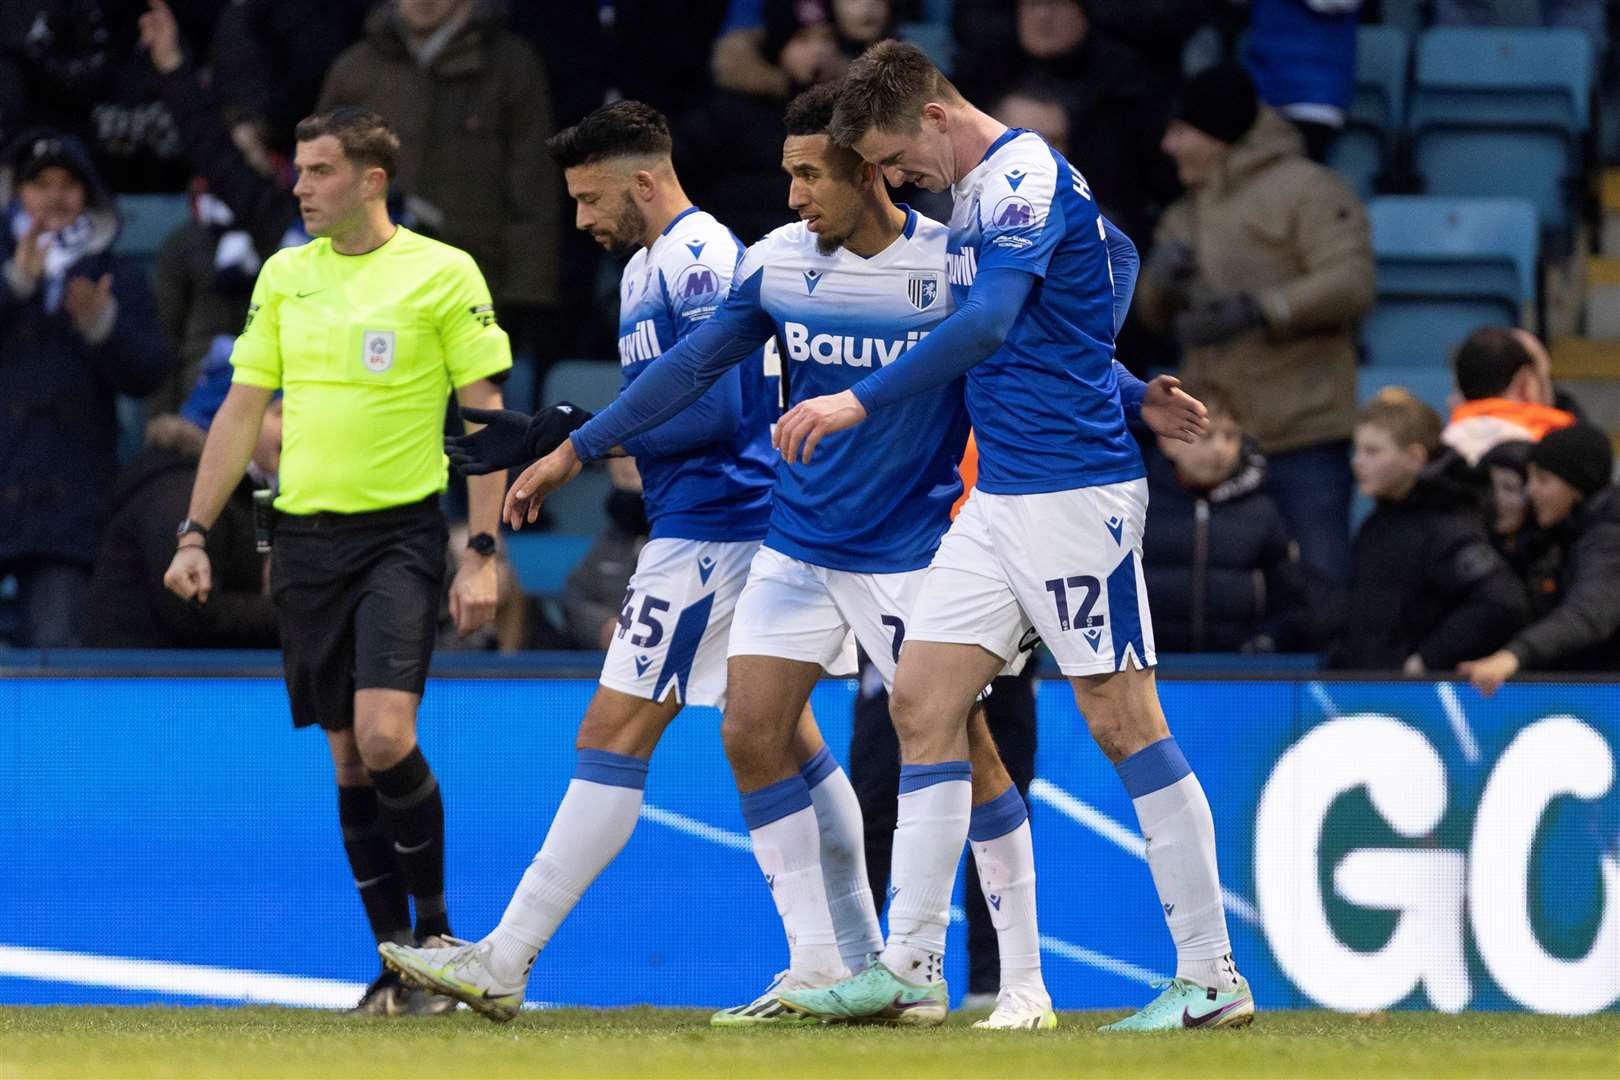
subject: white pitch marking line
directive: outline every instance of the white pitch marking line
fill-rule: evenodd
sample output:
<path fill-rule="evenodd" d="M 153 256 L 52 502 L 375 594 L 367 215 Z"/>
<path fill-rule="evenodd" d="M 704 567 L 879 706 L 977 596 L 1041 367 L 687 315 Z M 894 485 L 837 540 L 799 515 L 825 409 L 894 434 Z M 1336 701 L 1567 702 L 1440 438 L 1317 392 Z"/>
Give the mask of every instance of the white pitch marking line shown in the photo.
<path fill-rule="evenodd" d="M 1049 805 L 1065 816 L 1090 829 L 1139 859 L 1146 860 L 1146 846 L 1140 835 L 1102 812 L 1090 806 L 1051 782 L 1038 778 L 1032 781 L 1029 789 L 1031 798 Z M 1223 889 L 1223 897 L 1227 911 L 1252 925 L 1260 925 L 1260 913 L 1252 903 L 1229 889 Z"/>
<path fill-rule="evenodd" d="M 749 836 L 720 828 L 679 813 L 648 804 L 643 804 L 640 814 L 642 818 L 662 825 L 673 830 L 725 847 L 746 852 L 752 852 L 752 845 Z"/>

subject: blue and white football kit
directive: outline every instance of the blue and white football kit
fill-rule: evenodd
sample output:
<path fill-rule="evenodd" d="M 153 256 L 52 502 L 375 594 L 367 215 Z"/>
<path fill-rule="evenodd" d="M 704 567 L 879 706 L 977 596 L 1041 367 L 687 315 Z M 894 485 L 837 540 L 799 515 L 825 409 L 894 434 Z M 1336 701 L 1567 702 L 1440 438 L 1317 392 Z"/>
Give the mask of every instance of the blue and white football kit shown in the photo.
<path fill-rule="evenodd" d="M 639 698 L 724 707 L 726 642 L 751 561 L 768 526 L 775 457 L 768 430 L 774 412 L 758 357 L 721 377 L 689 410 L 622 443 L 636 459 L 651 531 L 628 587 L 618 630 L 610 642 L 599 682 L 605 686 Z M 651 246 L 636 251 L 621 277 L 619 356 L 627 389 L 666 351 L 712 316 L 729 291 L 742 245 L 723 224 L 693 207 L 675 218 Z"/>
<path fill-rule="evenodd" d="M 959 378 L 899 403 L 860 429 L 829 435 L 809 464 L 778 463 L 769 527 L 733 616 L 729 655 L 764 655 L 815 663 L 836 671 L 851 630 L 890 686 L 912 608 L 962 486 L 956 469 L 968 430 Z M 903 233 L 885 250 L 867 259 L 848 251 L 818 252 L 816 237 L 801 223 L 784 226 L 749 248 L 738 267 L 731 294 L 700 339 L 691 339 L 635 388 L 576 433 L 584 457 L 603 452 L 646 423 L 652 404 L 666 411 L 677 397 L 665 389 L 728 368 L 743 349 L 766 340 L 765 371 L 781 370 L 788 383 L 791 403 L 847 389 L 875 369 L 899 359 L 954 309 L 944 273 L 948 229 L 908 209 Z M 1020 657 L 1016 630 L 1010 640 L 998 643 L 1009 660 Z M 724 353 L 703 352 L 697 345 L 725 335 Z"/>
<path fill-rule="evenodd" d="M 1128 431 L 1113 350 L 1117 293 L 1108 228 L 1079 173 L 1034 133 L 1012 129 L 956 184 L 948 263 L 952 291 L 963 308 L 977 279 L 988 274 L 1035 281 L 998 349 L 966 371 L 966 399 L 980 453 L 979 482 L 941 544 L 909 629 L 912 639 L 978 645 L 1008 660 L 1005 643 L 1034 628 L 1067 675 L 1087 675 L 1156 662 L 1140 557 L 1147 496 L 1141 455 Z M 874 421 L 912 392 L 922 374 L 927 385 L 950 371 L 918 371 L 926 353 L 889 367 L 852 387 Z"/>

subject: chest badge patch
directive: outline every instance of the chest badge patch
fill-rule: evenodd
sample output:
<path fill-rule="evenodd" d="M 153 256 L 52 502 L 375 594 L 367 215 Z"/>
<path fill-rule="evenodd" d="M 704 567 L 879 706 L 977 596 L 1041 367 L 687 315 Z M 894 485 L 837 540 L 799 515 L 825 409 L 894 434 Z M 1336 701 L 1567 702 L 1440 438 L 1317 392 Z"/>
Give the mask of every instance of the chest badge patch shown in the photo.
<path fill-rule="evenodd" d="M 373 373 L 382 373 L 391 369 L 395 360 L 396 335 L 394 331 L 369 330 L 364 332 L 363 345 L 363 361 L 366 368 Z"/>
<path fill-rule="evenodd" d="M 938 277 L 930 273 L 910 275 L 907 284 L 908 297 L 912 305 L 919 310 L 925 310 L 932 306 L 938 295 Z"/>

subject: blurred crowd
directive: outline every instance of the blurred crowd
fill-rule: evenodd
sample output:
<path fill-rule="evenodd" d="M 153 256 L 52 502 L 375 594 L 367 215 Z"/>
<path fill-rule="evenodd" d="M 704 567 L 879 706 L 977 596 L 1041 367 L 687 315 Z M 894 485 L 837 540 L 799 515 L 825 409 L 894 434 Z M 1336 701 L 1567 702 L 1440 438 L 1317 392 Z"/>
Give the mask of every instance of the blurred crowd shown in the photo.
<path fill-rule="evenodd" d="M 1522 668 L 1620 669 L 1620 510 L 1607 439 L 1553 388 L 1541 342 L 1515 328 L 1486 329 L 1455 345 L 1457 408 L 1446 418 L 1395 387 L 1358 408 L 1356 323 L 1375 301 L 1366 210 L 1323 161 L 1344 123 L 1352 89 L 1356 26 L 1380 12 L 1355 0 L 764 0 L 10 0 L 0 8 L 0 192 L 9 225 L 0 247 L 0 579 L 14 582 L 15 621 L 0 636 L 33 647 L 275 644 L 261 561 L 252 551 L 251 487 L 274 476 L 278 423 L 268 424 L 250 479 L 209 541 L 224 590 L 205 610 L 165 595 L 160 579 L 258 266 L 278 247 L 305 241 L 290 191 L 294 124 L 316 110 L 349 103 L 380 111 L 403 139 L 393 210 L 397 220 L 470 251 L 488 278 L 517 360 L 507 403 L 531 409 L 557 360 L 613 356 L 617 267 L 580 233 L 544 139 L 608 99 L 640 98 L 671 117 L 677 169 L 688 192 L 748 243 L 790 219 L 779 162 L 782 107 L 797 90 L 838 77 L 860 50 L 888 36 L 911 36 L 944 63 L 962 92 L 1010 124 L 1037 129 L 1083 171 L 1105 213 L 1137 242 L 1144 266 L 1118 355 L 1135 370 L 1174 369 L 1211 408 L 1215 430 L 1197 445 L 1147 445 L 1152 496 L 1145 561 L 1161 651 L 1317 651 L 1341 668 L 1512 674 Z M 557 614 L 542 616 L 507 574 L 507 614 L 478 646 L 601 645 L 646 528 L 633 471 L 620 470 L 596 546 L 574 571 Z M 185 193 L 192 213 L 148 261 L 118 255 L 118 195 Z M 1606 33 L 1611 7 L 1597 0 L 1546 0 L 1545 21 Z M 1439 23 L 1489 20 L 1489 0 L 1438 0 L 1429 16 Z M 131 399 L 143 401 L 144 447 L 119 455 Z M 920 211 L 948 217 L 949 197 L 905 191 Z M 1372 511 L 1351 530 L 1357 491 Z"/>

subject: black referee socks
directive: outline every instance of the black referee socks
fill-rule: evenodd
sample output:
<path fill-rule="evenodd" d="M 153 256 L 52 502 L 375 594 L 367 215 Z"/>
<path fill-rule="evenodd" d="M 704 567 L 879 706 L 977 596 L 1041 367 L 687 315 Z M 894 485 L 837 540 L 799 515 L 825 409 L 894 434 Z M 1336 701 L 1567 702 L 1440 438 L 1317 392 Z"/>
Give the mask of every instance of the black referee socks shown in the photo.
<path fill-rule="evenodd" d="M 372 786 L 338 788 L 339 818 L 344 845 L 365 912 L 377 942 L 410 943 L 411 925 L 406 886 L 398 866 L 391 841 L 385 834 L 379 815 L 378 798 Z"/>
<path fill-rule="evenodd" d="M 442 803 L 438 785 L 418 745 L 399 762 L 386 769 L 369 771 L 377 792 L 383 826 L 393 843 L 393 851 L 415 905 L 417 939 L 436 935 L 447 936 L 450 931 L 444 896 L 444 828 Z"/>

